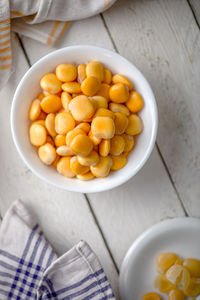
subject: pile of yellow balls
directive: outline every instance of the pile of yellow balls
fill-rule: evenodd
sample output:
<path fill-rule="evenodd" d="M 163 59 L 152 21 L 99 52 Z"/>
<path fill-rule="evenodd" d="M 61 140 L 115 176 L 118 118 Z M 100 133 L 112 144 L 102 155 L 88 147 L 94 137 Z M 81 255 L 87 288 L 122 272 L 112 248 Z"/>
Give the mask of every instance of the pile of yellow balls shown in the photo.
<path fill-rule="evenodd" d="M 38 148 L 38 154 L 41 161 L 45 164 L 55 167 L 60 174 L 70 178 L 75 177 L 81 180 L 89 180 L 95 177 L 104 177 L 108 176 L 109 172 L 118 170 L 125 166 L 129 152 L 134 148 L 134 137 L 141 133 L 143 126 L 142 120 L 137 113 L 143 108 L 143 101 L 141 96 L 134 88 L 129 79 L 122 75 L 118 74 L 114 75 L 98 61 L 93 61 L 86 64 L 77 65 L 65 63 L 57 65 L 55 73 L 48 73 L 41 78 L 40 83 L 42 91 L 32 103 L 29 112 L 29 118 L 31 121 L 29 133 L 31 144 Z"/>

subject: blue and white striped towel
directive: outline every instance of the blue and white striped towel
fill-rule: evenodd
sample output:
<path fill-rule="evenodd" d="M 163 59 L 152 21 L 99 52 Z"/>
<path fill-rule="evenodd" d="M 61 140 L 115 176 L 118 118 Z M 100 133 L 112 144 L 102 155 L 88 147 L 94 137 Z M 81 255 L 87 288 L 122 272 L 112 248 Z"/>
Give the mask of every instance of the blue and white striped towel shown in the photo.
<path fill-rule="evenodd" d="M 81 299 L 88 300 L 97 300 L 115 299 L 113 292 L 105 274 L 95 254 L 91 249 L 86 242 L 82 241 L 62 256 L 58 258 L 56 254 L 44 236 L 38 224 L 35 223 L 34 219 L 20 201 L 16 201 L 8 211 L 2 223 L 0 230 L 0 300 L 32 300 L 30 299 L 44 300 L 48 299 L 61 300 Z"/>

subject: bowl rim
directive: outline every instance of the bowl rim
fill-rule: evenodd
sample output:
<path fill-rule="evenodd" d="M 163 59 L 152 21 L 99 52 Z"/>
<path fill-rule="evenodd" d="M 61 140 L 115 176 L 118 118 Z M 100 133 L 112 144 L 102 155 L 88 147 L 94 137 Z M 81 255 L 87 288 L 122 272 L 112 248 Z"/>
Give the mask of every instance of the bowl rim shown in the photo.
<path fill-rule="evenodd" d="M 119 186 L 131 179 L 144 165 L 147 161 L 151 154 L 154 147 L 157 135 L 158 125 L 158 112 L 155 97 L 152 90 L 150 85 L 147 80 L 138 68 L 131 62 L 116 52 L 102 47 L 90 45 L 75 45 L 73 46 L 69 46 L 58 49 L 51 52 L 42 57 L 31 66 L 21 79 L 18 85 L 14 94 L 12 103 L 11 108 L 10 121 L 12 137 L 14 141 L 14 143 L 21 158 L 31 171 L 40 178 L 49 184 L 61 189 L 73 192 L 91 193 L 107 191 Z M 24 155 L 19 142 L 17 136 L 15 132 L 15 117 L 16 107 L 18 103 L 17 99 L 19 98 L 18 95 L 23 87 L 24 83 L 29 76 L 30 73 L 36 69 L 40 63 L 50 58 L 58 55 L 62 52 L 75 50 L 84 48 L 90 50 L 90 49 L 99 51 L 100 50 L 109 55 L 113 55 L 119 58 L 123 62 L 130 65 L 141 78 L 148 89 L 149 96 L 152 101 L 152 108 L 154 117 L 153 119 L 152 130 L 149 144 L 145 153 L 142 159 L 134 170 L 129 172 L 125 176 L 121 178 L 117 181 L 111 182 L 107 186 L 103 186 L 103 188 L 101 184 L 96 185 L 95 189 L 90 190 L 90 188 L 82 185 L 80 189 L 68 185 L 67 184 L 65 188 L 63 185 L 50 180 L 44 176 L 39 173 L 29 162 Z"/>

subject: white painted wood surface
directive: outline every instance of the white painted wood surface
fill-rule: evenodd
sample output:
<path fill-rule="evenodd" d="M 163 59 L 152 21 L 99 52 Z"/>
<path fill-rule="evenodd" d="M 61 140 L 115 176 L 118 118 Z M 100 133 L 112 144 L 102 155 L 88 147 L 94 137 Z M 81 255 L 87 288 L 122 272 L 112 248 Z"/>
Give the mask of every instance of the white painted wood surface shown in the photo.
<path fill-rule="evenodd" d="M 118 286 L 117 273 L 105 245 L 102 237 L 96 225 L 86 200 L 82 194 L 76 193 L 72 193 L 55 188 L 43 182 L 29 171 L 17 153 L 11 136 L 9 119 L 10 117 L 10 108 L 14 91 L 19 81 L 28 68 L 26 60 L 17 40 L 14 38 L 13 43 L 15 57 L 14 58 L 16 65 L 16 71 L 12 76 L 7 86 L 0 92 L 0 97 L 5 102 L 0 112 L 0 134 L 4 142 L 1 143 L 0 150 L 1 151 L 0 162 L 1 167 L 0 170 L 0 211 L 3 216 L 10 205 L 15 199 L 21 199 L 31 210 L 38 220 L 47 238 L 53 246 L 56 251 L 61 254 L 68 250 L 76 243 L 83 239 L 87 241 L 97 254 L 106 272 L 116 294 L 118 294 Z"/>
<path fill-rule="evenodd" d="M 142 170 L 132 179 L 128 182 L 120 187 L 106 192 L 95 194 L 90 194 L 91 203 L 109 246 L 116 262 L 119 268 L 127 250 L 135 239 L 140 234 L 150 226 L 162 220 L 178 216 L 185 216 L 179 201 L 169 180 L 165 170 L 156 150 L 155 148 L 149 160 Z"/>
<path fill-rule="evenodd" d="M 199 81 L 200 65 L 200 33 L 193 16 L 187 1 L 177 0 L 155 1 L 126 0 L 122 1 L 117 1 L 115 5 L 104 14 L 105 20 L 117 48 L 120 53 L 129 59 L 138 66 L 146 76 L 152 87 L 157 100 L 159 112 L 159 118 L 158 145 L 166 163 L 178 192 L 189 214 L 193 216 L 200 216 L 200 207 L 199 203 L 200 193 L 200 139 L 198 138 L 200 134 L 200 124 L 199 93 L 200 85 Z"/>
<path fill-rule="evenodd" d="M 16 199 L 20 199 L 26 203 L 39 221 L 47 237 L 57 252 L 61 254 L 81 239 L 85 239 L 90 244 L 97 254 L 113 286 L 116 295 L 118 295 L 117 271 L 128 248 L 138 235 L 151 225 L 167 218 L 185 215 L 185 210 L 188 215 L 200 216 L 199 198 L 200 194 L 199 182 L 200 178 L 200 142 L 199 138 L 200 128 L 199 118 L 200 114 L 199 98 L 200 42 L 199 29 L 188 4 L 187 0 L 164 1 L 118 0 L 115 5 L 103 14 L 103 18 L 99 16 L 72 23 L 59 43 L 56 48 L 77 44 L 93 44 L 116 50 L 130 60 L 142 71 L 149 81 L 155 93 L 159 110 L 159 120 L 158 149 L 156 147 L 145 167 L 135 177 L 125 184 L 115 189 L 102 193 L 88 195 L 89 204 L 83 195 L 59 190 L 42 182 L 28 170 L 17 154 L 11 137 L 9 121 L 10 107 L 13 94 L 18 82 L 28 68 L 27 60 L 18 42 L 14 39 L 16 71 L 7 86 L 0 92 L 0 96 L 4 104 L 0 112 L 0 131 L 2 139 L 0 147 L 0 214 L 4 215 L 10 204 Z M 32 64 L 44 55 L 55 50 L 23 36 L 22 41 L 29 60 Z M 197 0 L 190 0 L 198 14 Z M 113 264 L 112 255 L 117 267 Z"/>

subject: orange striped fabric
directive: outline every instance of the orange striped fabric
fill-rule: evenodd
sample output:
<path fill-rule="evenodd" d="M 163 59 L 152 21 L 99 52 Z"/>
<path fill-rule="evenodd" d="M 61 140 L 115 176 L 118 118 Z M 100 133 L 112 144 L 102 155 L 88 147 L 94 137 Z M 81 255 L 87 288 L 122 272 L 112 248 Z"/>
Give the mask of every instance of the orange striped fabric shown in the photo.
<path fill-rule="evenodd" d="M 7 18 L 7 19 L 0 22 L 0 70 L 9 70 L 11 67 L 12 61 L 12 57 L 10 39 L 10 26 L 11 28 L 10 22 L 10 18 Z"/>
<path fill-rule="evenodd" d="M 71 22 L 66 21 L 68 22 L 65 22 L 62 28 L 62 29 L 56 39 L 54 43 L 54 47 L 56 45 L 65 31 L 68 27 L 70 23 Z"/>
<path fill-rule="evenodd" d="M 9 39 L 5 41 L 0 43 L 0 47 L 4 46 L 8 44 L 10 44 L 10 39 Z"/>
<path fill-rule="evenodd" d="M 0 53 L 4 53 L 10 51 L 11 49 L 11 47 L 9 45 L 8 47 L 1 49 L 0 48 Z"/>
<path fill-rule="evenodd" d="M 0 28 L 0 31 L 8 31 L 6 30 L 10 29 L 10 25 L 8 25 L 5 27 Z"/>
<path fill-rule="evenodd" d="M 9 23 L 10 22 L 10 18 L 7 19 L 3 21 L 0 21 L 0 25 L 1 24 Z"/>
<path fill-rule="evenodd" d="M 11 57 L 13 56 L 10 55 L 6 56 L 0 57 L 0 61 L 12 60 L 11 59 L 13 58 Z"/>
<path fill-rule="evenodd" d="M 22 12 L 16 11 L 10 11 L 11 15 L 14 15 L 15 18 L 16 16 L 19 17 L 24 17 L 24 14 L 20 13 Z"/>
<path fill-rule="evenodd" d="M 61 21 L 55 21 L 55 22 L 51 31 L 49 35 L 46 43 L 48 46 L 52 44 L 52 41 L 57 30 L 61 23 Z"/>
<path fill-rule="evenodd" d="M 10 69 L 11 68 L 11 64 L 7 64 L 5 65 L 0 65 L 0 69 L 3 70 Z"/>
<path fill-rule="evenodd" d="M 4 38 L 9 36 L 10 38 L 10 32 L 6 33 L 1 35 L 0 33 L 0 39 L 4 39 Z"/>

